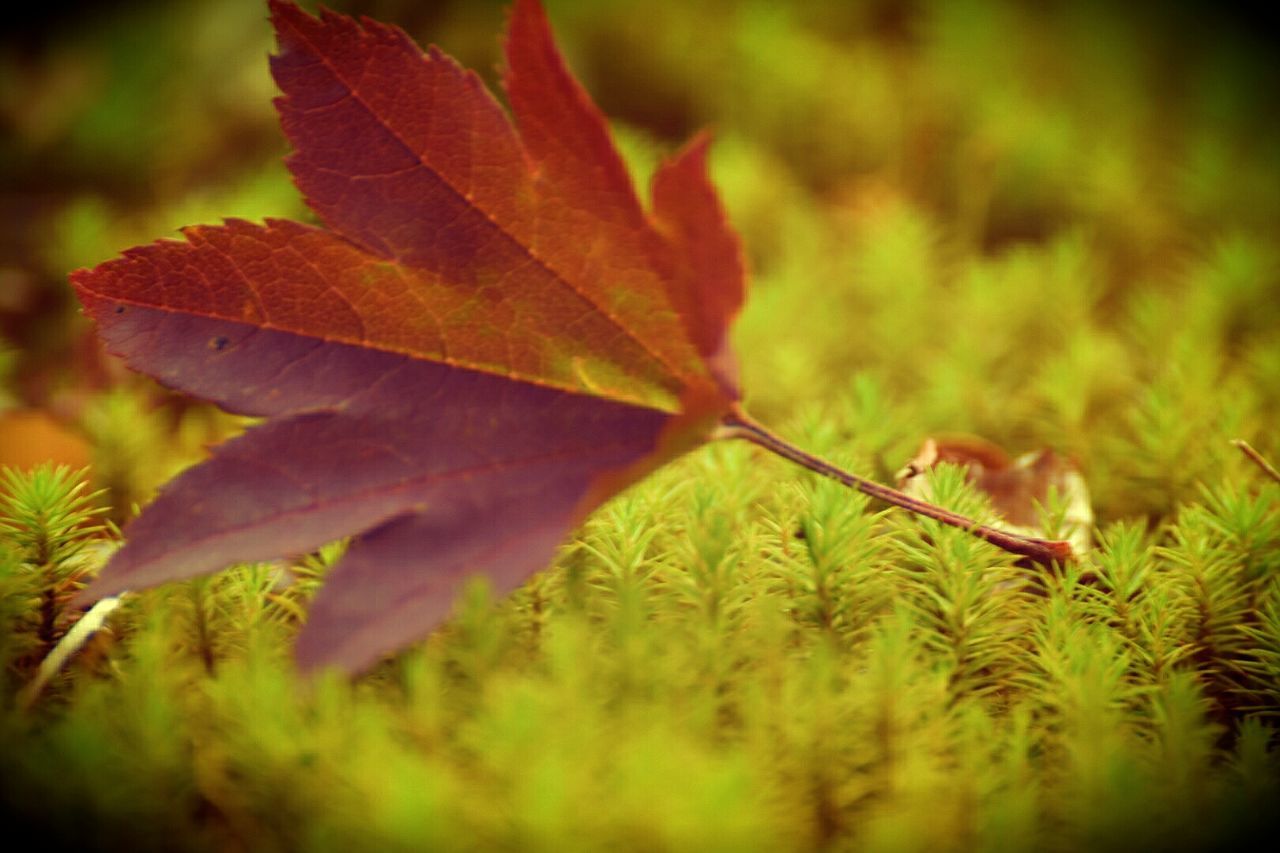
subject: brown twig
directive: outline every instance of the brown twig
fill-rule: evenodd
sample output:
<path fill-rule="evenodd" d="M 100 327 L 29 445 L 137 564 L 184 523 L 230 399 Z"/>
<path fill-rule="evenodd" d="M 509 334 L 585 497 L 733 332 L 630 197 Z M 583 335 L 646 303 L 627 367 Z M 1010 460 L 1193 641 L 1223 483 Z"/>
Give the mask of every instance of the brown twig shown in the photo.
<path fill-rule="evenodd" d="M 1274 467 L 1254 448 L 1247 441 L 1240 439 L 1236 439 L 1231 442 L 1235 446 L 1248 458 L 1252 461 L 1269 477 L 1277 482 L 1280 482 L 1280 472 Z"/>
<path fill-rule="evenodd" d="M 1069 542 L 1021 536 L 984 525 L 966 517 L 918 499 L 892 488 L 850 473 L 791 444 L 749 417 L 736 406 L 723 422 L 721 437 L 744 439 L 815 472 L 836 480 L 868 495 L 951 526 L 965 530 L 1009 552 L 1021 555 L 1043 565 L 1070 560 L 1074 556 Z"/>

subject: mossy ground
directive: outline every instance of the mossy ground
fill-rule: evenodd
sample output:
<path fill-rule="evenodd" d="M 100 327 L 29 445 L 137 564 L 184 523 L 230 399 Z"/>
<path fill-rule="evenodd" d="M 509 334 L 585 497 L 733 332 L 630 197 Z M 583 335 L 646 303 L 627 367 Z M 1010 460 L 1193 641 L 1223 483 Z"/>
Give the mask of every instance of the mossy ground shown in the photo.
<path fill-rule="evenodd" d="M 44 609 L 102 558 L 98 538 L 29 518 L 10 479 L 0 533 L 0 802 L 50 846 L 145 849 L 881 850 L 1212 849 L 1259 837 L 1280 797 L 1280 488 L 1228 442 L 1240 437 L 1280 460 L 1280 132 L 1265 99 L 1277 76 L 1256 43 L 1230 23 L 1147 17 L 1076 3 L 1040 19 L 1011 4 L 687 4 L 659 1 L 638 15 L 623 4 L 549 4 L 573 63 L 612 116 L 638 175 L 692 125 L 716 122 L 715 174 L 756 269 L 749 304 L 735 331 L 749 410 L 803 447 L 885 480 L 928 434 L 975 432 L 1016 452 L 1050 446 L 1075 458 L 1088 481 L 1098 519 L 1097 547 L 1073 567 L 1030 570 L 967 534 L 910 519 L 741 443 L 710 446 L 674 463 L 605 506 L 568 542 L 556 563 L 501 602 L 476 584 L 443 630 L 359 680 L 298 681 L 288 655 L 308 599 L 340 545 L 289 566 L 249 566 L 132 596 L 103 636 L 24 713 L 16 703 L 50 637 Z M 188 175 L 160 204 L 88 189 L 56 209 L 32 269 L 96 262 L 165 228 L 220 215 L 301 215 L 272 149 L 203 184 Z M 118 377 L 77 415 L 116 520 L 235 423 L 199 407 L 174 406 L 143 381 Z M 455 9 L 422 34 L 481 67 L 501 16 Z M 100 127 L 165 96 L 125 82 L 113 111 L 89 111 L 76 128 L 110 157 L 125 136 Z M 944 503 L 983 512 L 955 469 L 939 470 L 933 487 Z M 26 337 L 0 363 L 28 370 L 39 348 Z M 200 85 L 203 52 L 171 50 Z"/>

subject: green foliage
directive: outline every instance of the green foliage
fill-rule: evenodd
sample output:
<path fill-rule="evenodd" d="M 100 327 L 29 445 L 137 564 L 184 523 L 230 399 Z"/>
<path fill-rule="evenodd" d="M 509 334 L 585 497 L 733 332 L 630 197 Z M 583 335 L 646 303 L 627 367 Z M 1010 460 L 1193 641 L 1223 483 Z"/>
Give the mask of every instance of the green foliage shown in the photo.
<path fill-rule="evenodd" d="M 104 509 L 97 505 L 104 493 L 89 491 L 84 472 L 73 472 L 67 467 L 44 464 L 27 473 L 0 466 L 0 638 L 0 664 L 6 680 L 12 674 L 30 674 L 34 656 L 47 654 L 64 627 L 66 600 L 80 588 L 86 571 L 93 566 L 91 553 L 97 537 L 107 529 L 98 521 Z"/>
<path fill-rule="evenodd" d="M 84 471 L 73 472 L 64 467 L 44 464 L 27 473 L 4 467 L 0 472 L 0 531 L 26 562 L 34 566 L 50 566 L 60 571 L 65 569 L 68 563 L 102 527 L 92 522 L 103 511 L 93 505 L 102 492 L 88 493 Z"/>
<path fill-rule="evenodd" d="M 1048 573 L 1019 568 L 1007 555 L 959 531 L 871 511 L 865 500 L 789 470 L 745 445 L 709 448 L 614 501 L 592 519 L 556 565 L 501 603 L 479 585 L 459 601 L 455 619 L 429 641 L 354 683 L 326 678 L 305 686 L 293 674 L 286 653 L 315 585 L 341 546 L 287 565 L 256 565 L 135 595 L 96 674 L 83 669 L 35 715 L 4 717 L 4 797 L 39 820 L 73 807 L 101 842 L 195 849 L 232 843 L 267 849 L 445 846 L 608 849 L 765 849 L 859 845 L 870 849 L 1202 846 L 1255 829 L 1257 803 L 1280 784 L 1269 721 L 1280 712 L 1280 590 L 1273 567 L 1280 536 L 1275 488 L 1226 483 L 1153 534 L 1134 524 L 1112 525 L 1086 561 Z M 946 505 L 981 514 L 982 502 L 955 468 L 932 471 L 932 492 Z M 28 549 L 26 529 L 7 521 L 0 555 Z M 58 485 L 64 503 L 83 494 L 65 471 L 29 478 Z M 5 586 L 5 615 L 25 604 Z"/>
<path fill-rule="evenodd" d="M 3 667 L 3 682 L 6 689 L 6 698 L 12 695 L 12 688 L 10 667 L 13 661 L 32 653 L 36 649 L 35 633 L 30 630 L 24 630 L 26 621 L 32 617 L 31 601 L 39 596 L 34 574 L 26 570 L 17 552 L 7 545 L 0 547 L 0 663 Z"/>

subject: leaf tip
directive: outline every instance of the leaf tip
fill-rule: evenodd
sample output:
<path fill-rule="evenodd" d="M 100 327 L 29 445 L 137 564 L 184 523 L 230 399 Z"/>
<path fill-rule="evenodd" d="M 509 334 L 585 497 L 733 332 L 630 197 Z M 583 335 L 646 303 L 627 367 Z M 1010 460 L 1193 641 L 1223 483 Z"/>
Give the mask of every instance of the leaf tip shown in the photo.
<path fill-rule="evenodd" d="M 293 657 L 298 673 L 305 678 L 313 680 L 330 671 L 349 676 L 357 675 L 371 668 L 386 652 L 379 652 L 377 644 L 372 644 L 357 632 L 355 636 L 336 637 L 330 632 L 320 630 L 315 624 L 308 624 L 300 633 L 295 643 Z"/>
<path fill-rule="evenodd" d="M 125 591 L 126 587 L 106 581 L 100 576 L 92 581 L 85 587 L 77 592 L 68 603 L 69 608 L 75 610 L 86 610 L 101 600 Z"/>
<path fill-rule="evenodd" d="M 292 0 L 267 0 L 269 18 L 277 30 L 283 20 L 307 14 Z"/>
<path fill-rule="evenodd" d="M 515 0 L 509 12 L 506 31 L 503 41 L 503 50 L 506 62 L 503 72 L 503 85 L 510 89 L 522 66 L 530 66 L 528 58 L 539 56 L 538 65 L 561 66 L 561 73 L 568 74 L 563 69 L 563 63 L 558 54 L 545 11 L 538 0 Z M 520 57 L 525 57 L 526 61 L 522 62 Z"/>
<path fill-rule="evenodd" d="M 79 294 L 87 290 L 94 271 L 89 268 L 79 268 L 68 273 L 68 279 L 74 290 Z"/>

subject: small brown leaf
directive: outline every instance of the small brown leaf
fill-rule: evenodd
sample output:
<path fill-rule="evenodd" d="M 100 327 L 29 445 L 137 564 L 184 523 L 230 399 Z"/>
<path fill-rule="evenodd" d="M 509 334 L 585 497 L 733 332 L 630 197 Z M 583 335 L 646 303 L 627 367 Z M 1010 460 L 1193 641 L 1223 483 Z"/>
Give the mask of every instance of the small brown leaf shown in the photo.
<path fill-rule="evenodd" d="M 1049 449 L 1030 452 L 1014 458 L 996 444 L 975 436 L 945 436 L 925 439 L 914 458 L 897 474 L 899 487 L 905 492 L 923 500 L 932 499 L 928 479 L 922 475 L 939 463 L 953 463 L 965 467 L 968 481 L 989 498 L 999 520 L 995 527 L 1024 535 L 1043 536 L 1042 507 L 1048 506 L 1051 489 L 1067 504 L 1058 533 L 1070 541 L 1077 554 L 1087 551 L 1090 543 L 1093 515 L 1085 480 L 1074 463 Z"/>

